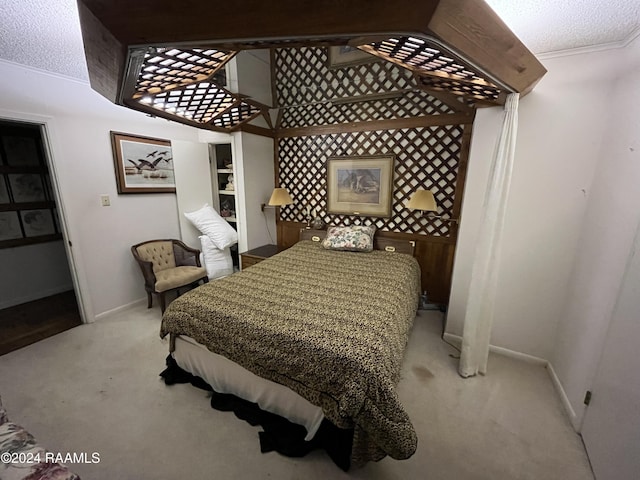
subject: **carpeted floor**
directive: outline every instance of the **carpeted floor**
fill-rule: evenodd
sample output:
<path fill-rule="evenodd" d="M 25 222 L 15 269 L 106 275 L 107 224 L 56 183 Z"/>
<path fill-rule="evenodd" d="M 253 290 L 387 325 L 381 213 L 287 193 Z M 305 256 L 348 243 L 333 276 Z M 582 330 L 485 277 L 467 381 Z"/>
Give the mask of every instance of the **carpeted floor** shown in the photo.
<path fill-rule="evenodd" d="M 188 385 L 165 386 L 158 376 L 168 351 L 168 342 L 159 340 L 160 309 L 140 305 L 102 319 L 93 324 L 80 326 L 0 357 L 0 394 L 12 420 L 25 426 L 46 448 L 61 453 L 99 452 L 100 462 L 71 465 L 84 480 L 119 479 L 312 479 L 488 479 L 574 480 L 594 479 L 580 437 L 571 429 L 545 368 L 492 354 L 487 376 L 464 380 L 456 374 L 455 350 L 440 340 L 441 314 L 436 311 L 420 312 L 412 333 L 398 393 L 419 435 L 418 452 L 406 462 L 387 459 L 344 474 L 321 451 L 295 460 L 274 453 L 260 454 L 257 427 L 252 427 L 230 413 L 212 410 L 205 392 Z"/>

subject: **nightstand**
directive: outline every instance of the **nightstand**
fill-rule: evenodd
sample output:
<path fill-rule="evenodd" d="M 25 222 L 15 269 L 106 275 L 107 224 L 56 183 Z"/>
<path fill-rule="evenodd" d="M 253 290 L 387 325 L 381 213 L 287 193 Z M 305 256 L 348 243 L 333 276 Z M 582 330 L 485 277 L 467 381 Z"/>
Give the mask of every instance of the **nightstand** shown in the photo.
<path fill-rule="evenodd" d="M 241 262 L 241 270 L 247 268 L 288 248 L 272 244 L 258 247 L 240 254 Z"/>

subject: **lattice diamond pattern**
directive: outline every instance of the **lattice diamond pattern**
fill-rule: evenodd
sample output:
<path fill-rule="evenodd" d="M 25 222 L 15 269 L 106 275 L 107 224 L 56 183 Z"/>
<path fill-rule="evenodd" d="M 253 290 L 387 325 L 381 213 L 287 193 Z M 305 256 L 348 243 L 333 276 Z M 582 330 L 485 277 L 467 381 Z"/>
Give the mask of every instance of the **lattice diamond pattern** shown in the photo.
<path fill-rule="evenodd" d="M 210 83 L 204 82 L 196 84 L 190 85 L 182 88 L 147 96 L 140 99 L 141 103 L 150 105 L 154 108 L 173 114 L 179 115 L 200 123 L 206 123 L 233 105 L 236 100 L 230 93 L 220 87 Z"/>
<path fill-rule="evenodd" d="M 483 78 L 477 75 L 470 66 L 465 65 L 462 61 L 450 57 L 436 44 L 422 38 L 406 37 L 391 38 L 362 47 L 363 50 L 378 54 L 386 58 L 397 60 L 419 70 L 442 73 L 460 78 L 476 81 L 486 82 Z"/>
<path fill-rule="evenodd" d="M 226 128 L 230 128 L 237 125 L 241 122 L 249 120 L 260 113 L 260 109 L 252 105 L 243 102 L 236 106 L 221 115 L 213 119 L 212 124 L 218 127 Z"/>
<path fill-rule="evenodd" d="M 211 49 L 196 49 L 156 48 L 150 47 L 146 53 L 143 65 L 135 87 L 136 92 L 141 95 L 151 91 L 156 92 L 172 87 L 189 84 L 207 79 L 235 53 L 233 52 Z"/>
<path fill-rule="evenodd" d="M 429 77 L 420 77 L 419 82 L 425 87 L 446 92 L 452 93 L 456 95 L 464 96 L 487 101 L 497 100 L 501 93 L 500 89 L 491 86 L 470 84 L 457 81 L 453 79 L 444 79 Z"/>
<path fill-rule="evenodd" d="M 380 99 L 368 101 L 360 101 L 342 104 L 329 102 L 312 104 L 298 107 L 287 108 L 283 110 L 280 127 L 284 128 L 320 125 L 329 125 L 339 123 L 347 123 L 357 121 L 381 120 L 443 114 L 450 113 L 450 107 L 424 92 L 416 91 L 410 91 L 397 98 Z"/>
<path fill-rule="evenodd" d="M 327 69 L 327 56 L 326 49 L 318 48 L 302 48 L 298 49 L 277 49 L 275 56 L 277 106 L 296 105 L 325 101 L 331 95 L 327 91 L 331 82 L 324 73 Z M 299 79 L 304 79 L 304 83 L 300 83 Z M 301 72 L 303 76 L 299 76 Z"/>
<path fill-rule="evenodd" d="M 133 99 L 141 104 L 149 106 L 163 113 L 168 118 L 184 118 L 196 123 L 229 130 L 241 123 L 250 120 L 261 113 L 261 109 L 250 102 L 242 100 L 224 88 L 211 82 L 217 71 L 235 52 L 211 49 L 150 48 L 146 52 L 141 74 L 138 78 Z"/>
<path fill-rule="evenodd" d="M 427 115 L 454 113 L 451 108 L 423 91 L 410 91 L 416 87 L 413 75 L 410 71 L 388 62 L 375 62 L 344 68 L 331 69 L 328 65 L 328 50 L 324 48 L 301 48 L 297 49 L 277 49 L 275 56 L 277 105 L 284 108 L 280 126 L 284 128 L 341 123 L 355 121 L 388 119 Z M 400 98 L 366 100 L 366 95 L 390 93 L 388 92 L 405 92 Z M 332 103 L 330 100 L 360 97 L 359 101 L 341 104 Z"/>
<path fill-rule="evenodd" d="M 279 174 L 279 185 L 288 189 L 295 203 L 281 208 L 281 219 L 289 221 L 306 222 L 305 209 L 314 210 L 326 223 L 337 224 L 353 223 L 375 224 L 378 229 L 396 232 L 426 234 L 437 236 L 450 236 L 451 222 L 441 219 L 434 219 L 423 216 L 418 212 L 406 209 L 404 205 L 416 188 L 430 189 L 434 193 L 439 209 L 437 214 L 451 218 L 458 171 L 463 127 L 459 125 L 433 127 L 281 138 L 278 142 Z M 329 215 L 326 211 L 326 163 L 329 158 L 335 156 L 361 156 L 391 153 L 396 156 L 394 171 L 394 188 L 391 218 L 381 218 L 341 215 Z"/>
<path fill-rule="evenodd" d="M 200 82 L 186 87 L 158 93 L 154 95 L 151 94 L 140 99 L 141 103 L 146 104 L 156 109 L 200 123 L 213 125 L 222 128 L 231 128 L 260 114 L 261 110 L 257 107 L 246 102 L 237 100 L 235 96 L 226 90 L 214 84 L 206 82 Z"/>
<path fill-rule="evenodd" d="M 445 51 L 439 45 L 426 39 L 405 36 L 396 38 L 391 38 L 359 47 L 362 50 L 393 62 L 406 65 L 419 73 L 425 73 L 427 76 L 422 76 L 422 85 L 439 90 L 448 91 L 461 96 L 468 96 L 483 100 L 496 100 L 500 94 L 500 89 L 478 73 L 468 64 Z"/>

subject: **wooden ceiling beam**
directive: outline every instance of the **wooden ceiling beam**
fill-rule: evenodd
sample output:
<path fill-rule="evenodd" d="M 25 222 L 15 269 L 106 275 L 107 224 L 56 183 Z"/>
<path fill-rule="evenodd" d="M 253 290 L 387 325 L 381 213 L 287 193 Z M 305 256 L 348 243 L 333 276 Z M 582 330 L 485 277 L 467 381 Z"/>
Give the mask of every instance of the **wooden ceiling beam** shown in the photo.
<path fill-rule="evenodd" d="M 529 93 L 546 72 L 545 68 L 487 4 L 481 0 L 441 0 L 429 22 L 428 30 L 452 50 L 471 62 L 489 75 L 515 92 L 520 92 L 522 96 Z"/>
<path fill-rule="evenodd" d="M 229 40 L 310 37 L 325 37 L 366 35 L 378 33 L 412 31 L 417 32 L 422 30 L 438 5 L 439 0 L 395 0 L 391 3 L 387 0 L 279 0 L 275 2 L 260 0 L 207 1 L 197 0 L 135 0 L 77 0 L 86 6 L 121 43 L 128 45 L 139 45 L 187 42 L 217 42 Z"/>
<path fill-rule="evenodd" d="M 277 45 L 282 40 L 294 39 L 293 45 L 346 43 L 355 38 L 378 38 L 382 36 L 410 35 L 432 37 L 494 80 L 514 91 L 527 94 L 547 71 L 483 0 L 395 0 L 391 3 L 387 0 L 279 0 L 275 2 L 260 0 L 235 0 L 231 2 L 156 0 L 77 0 L 91 84 L 94 89 L 116 104 L 119 90 L 125 72 L 127 49 L 133 46 L 223 45 L 229 49 Z"/>
<path fill-rule="evenodd" d="M 91 87 L 113 103 L 117 103 L 127 61 L 127 47 L 115 38 L 93 13 L 79 0 L 78 7 L 83 39 L 85 54 Z"/>

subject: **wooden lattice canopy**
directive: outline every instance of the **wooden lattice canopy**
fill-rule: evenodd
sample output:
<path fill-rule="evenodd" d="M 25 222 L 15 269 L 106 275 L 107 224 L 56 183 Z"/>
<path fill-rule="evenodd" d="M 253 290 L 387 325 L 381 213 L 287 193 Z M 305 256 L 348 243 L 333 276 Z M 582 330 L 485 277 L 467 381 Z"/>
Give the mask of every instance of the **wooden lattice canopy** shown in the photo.
<path fill-rule="evenodd" d="M 223 87 L 226 79 L 216 77 L 219 71 L 235 52 L 214 49 L 142 47 L 129 54 L 129 69 L 131 73 L 124 78 L 122 103 L 132 108 L 163 116 L 175 120 L 206 128 L 232 131 L 236 127 L 251 120 L 262 113 L 268 118 L 268 107 L 229 91 Z"/>
<path fill-rule="evenodd" d="M 86 56 L 92 88 L 113 102 L 198 127 L 224 131 L 242 128 L 261 113 L 269 123 L 268 107 L 227 89 L 216 78 L 216 73 L 240 50 L 257 48 L 349 45 L 414 71 L 417 88 L 433 91 L 447 91 L 470 102 L 482 104 L 501 104 L 509 92 L 528 93 L 547 71 L 483 0 L 358 0 L 339 2 L 332 0 L 280 0 L 273 2 L 258 0 L 236 0 L 232 2 L 149 0 L 78 0 Z"/>

